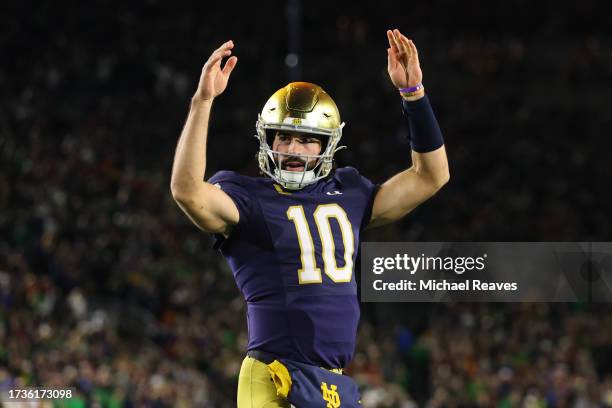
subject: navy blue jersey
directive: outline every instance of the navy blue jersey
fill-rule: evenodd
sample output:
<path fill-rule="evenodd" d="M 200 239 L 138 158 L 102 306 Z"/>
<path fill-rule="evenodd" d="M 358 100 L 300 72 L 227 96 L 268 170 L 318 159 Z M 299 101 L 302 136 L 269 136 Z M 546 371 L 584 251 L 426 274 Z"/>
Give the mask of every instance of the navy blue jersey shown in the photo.
<path fill-rule="evenodd" d="M 249 339 L 248 350 L 258 349 L 287 359 L 328 367 L 345 367 L 353 356 L 357 327 L 360 314 L 353 268 L 359 245 L 360 233 L 369 222 L 376 186 L 351 167 L 336 169 L 333 176 L 299 190 L 284 190 L 270 178 L 244 176 L 228 171 L 217 172 L 209 181 L 219 187 L 234 200 L 240 215 L 239 222 L 233 229 L 228 239 L 218 236 L 216 246 L 226 258 L 233 272 L 237 284 L 246 299 Z"/>

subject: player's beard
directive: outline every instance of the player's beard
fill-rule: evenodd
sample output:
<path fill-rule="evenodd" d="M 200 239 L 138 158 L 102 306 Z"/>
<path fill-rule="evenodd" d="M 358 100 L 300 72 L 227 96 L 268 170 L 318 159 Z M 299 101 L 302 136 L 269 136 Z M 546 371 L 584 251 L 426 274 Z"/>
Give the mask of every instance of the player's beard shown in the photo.
<path fill-rule="evenodd" d="M 306 166 L 306 161 L 302 158 L 295 156 L 289 156 L 283 159 L 281 155 L 281 169 L 288 171 L 305 171 L 312 170 L 316 167 L 317 161 L 316 159 L 311 159 Z"/>

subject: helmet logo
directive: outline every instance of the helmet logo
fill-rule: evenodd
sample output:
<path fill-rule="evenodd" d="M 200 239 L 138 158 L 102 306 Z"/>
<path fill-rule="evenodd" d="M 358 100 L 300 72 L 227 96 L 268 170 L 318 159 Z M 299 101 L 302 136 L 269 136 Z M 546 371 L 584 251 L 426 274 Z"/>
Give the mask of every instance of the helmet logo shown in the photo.
<path fill-rule="evenodd" d="M 293 82 L 275 92 L 268 100 L 258 117 L 256 126 L 260 147 L 258 155 L 258 162 L 260 170 L 284 189 L 297 190 L 314 183 L 326 177 L 331 173 L 334 154 L 338 150 L 337 146 L 340 141 L 344 124 L 340 120 L 340 114 L 335 103 L 331 98 L 322 88 L 315 84 L 303 82 Z M 272 134 L 270 131 L 293 132 L 312 134 L 323 139 L 327 136 L 327 143 L 322 151 L 315 155 L 310 155 L 314 161 L 312 166 L 304 167 L 302 171 L 294 171 L 282 169 L 282 163 L 278 160 L 282 153 L 273 150 L 268 143 Z"/>

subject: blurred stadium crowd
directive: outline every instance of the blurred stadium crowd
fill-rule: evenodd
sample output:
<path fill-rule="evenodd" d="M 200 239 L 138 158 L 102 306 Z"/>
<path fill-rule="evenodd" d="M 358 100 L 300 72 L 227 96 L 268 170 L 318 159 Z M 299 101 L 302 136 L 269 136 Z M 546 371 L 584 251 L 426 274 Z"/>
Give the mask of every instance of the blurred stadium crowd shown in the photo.
<path fill-rule="evenodd" d="M 250 6 L 226 26 L 229 9 L 210 10 L 206 4 L 164 4 L 152 0 L 139 5 L 106 0 L 90 7 L 65 9 L 53 3 L 3 6 L 0 42 L 4 54 L 0 76 L 0 385 L 75 386 L 79 396 L 56 407 L 233 407 L 237 375 L 247 340 L 243 301 L 222 258 L 211 249 L 212 238 L 193 227 L 169 196 L 169 176 L 174 149 L 203 60 L 222 40 L 234 39 L 239 62 L 226 93 L 215 102 L 210 134 L 207 176 L 222 168 L 256 175 L 254 128 L 257 113 L 269 95 L 287 82 L 284 4 L 272 2 Z M 423 62 L 424 81 L 446 138 L 452 174 L 449 186 L 403 222 L 367 233 L 367 241 L 607 241 L 611 225 L 612 195 L 607 191 L 612 174 L 608 153 L 611 117 L 604 104 L 611 97 L 612 43 L 602 4 L 591 0 L 564 4 L 515 0 L 493 5 L 435 0 L 397 13 L 391 3 L 371 5 L 302 3 L 300 79 L 321 84 L 336 101 L 347 123 L 344 140 L 349 149 L 338 155 L 340 165 L 352 165 L 378 183 L 408 165 L 408 149 L 397 97 L 386 76 L 384 29 L 397 24 L 413 36 Z M 364 407 L 612 407 L 612 310 L 608 305 L 554 304 L 364 304 L 357 353 L 349 371 L 363 387 Z"/>

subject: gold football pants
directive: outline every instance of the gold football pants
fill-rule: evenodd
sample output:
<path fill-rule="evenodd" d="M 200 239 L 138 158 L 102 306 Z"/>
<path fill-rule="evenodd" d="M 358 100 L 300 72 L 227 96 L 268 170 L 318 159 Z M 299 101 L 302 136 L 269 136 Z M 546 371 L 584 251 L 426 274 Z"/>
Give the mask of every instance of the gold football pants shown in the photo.
<path fill-rule="evenodd" d="M 289 402 L 284 398 L 277 396 L 277 390 L 271 377 L 267 364 L 247 356 L 243 361 L 239 376 L 238 387 L 237 404 L 238 408 L 290 408 Z"/>

